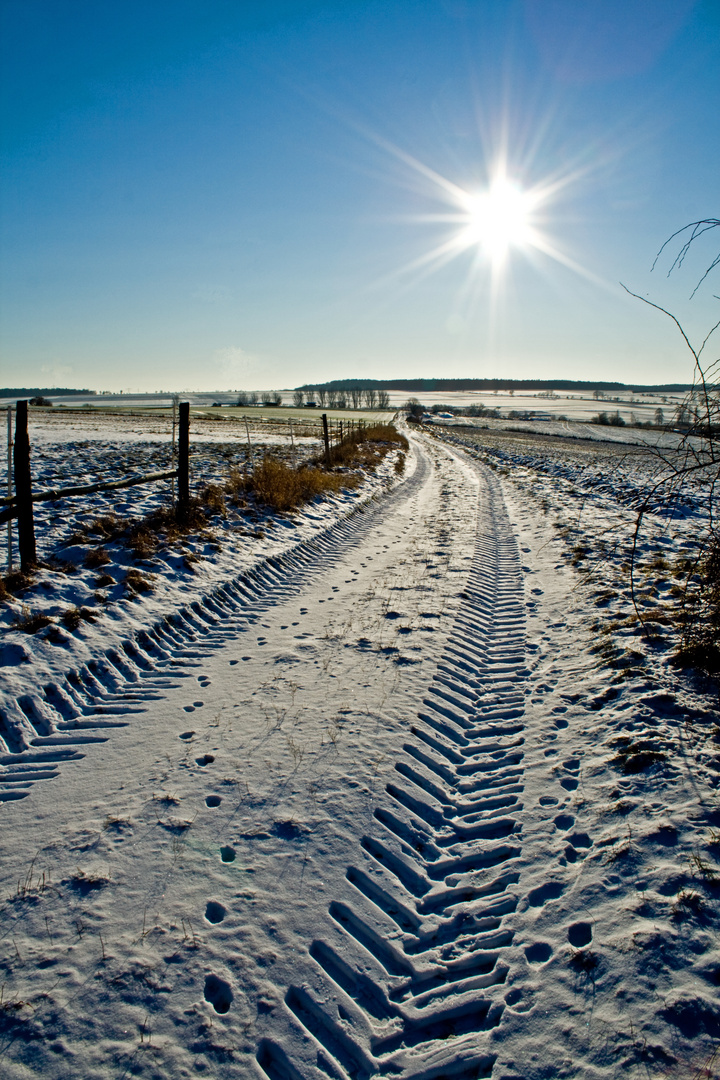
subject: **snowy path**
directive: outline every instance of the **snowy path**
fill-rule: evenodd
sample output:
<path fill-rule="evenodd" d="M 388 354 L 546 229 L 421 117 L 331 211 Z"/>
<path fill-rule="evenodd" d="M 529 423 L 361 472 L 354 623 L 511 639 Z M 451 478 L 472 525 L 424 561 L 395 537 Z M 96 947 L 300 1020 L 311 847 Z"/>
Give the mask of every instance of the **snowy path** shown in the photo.
<path fill-rule="evenodd" d="M 515 850 L 502 840 L 514 827 L 502 808 L 517 802 L 519 764 L 517 710 L 516 669 L 522 658 L 517 556 L 494 478 L 474 552 L 478 470 L 435 446 L 418 454 L 414 472 L 397 492 L 249 578 L 193 606 L 193 617 L 154 629 L 60 685 L 17 702 L 34 732 L 31 751 L 3 758 L 4 827 L 15 839 L 2 864 L 5 889 L 21 882 L 2 938 L 18 947 L 12 981 L 19 1002 L 46 993 L 49 1003 L 18 1019 L 1 1049 L 42 1075 L 66 1075 L 67 1055 L 82 1055 L 87 1076 L 137 1056 L 137 1030 L 152 1030 L 180 1075 L 198 1055 L 198 1039 L 164 1042 L 183 1014 L 223 1016 L 239 1041 L 274 1076 L 279 1054 L 294 1055 L 299 1016 L 333 1058 L 383 1071 L 412 1047 L 412 1057 L 433 1050 L 434 1035 L 420 1033 L 427 1019 L 440 1033 L 446 1013 L 463 1018 L 468 1031 L 486 1027 L 488 1004 L 466 993 L 503 977 L 489 975 L 506 935 L 487 933 L 513 904 L 502 892 L 511 877 L 500 878 L 475 912 L 473 872 L 508 860 Z M 311 996 L 297 977 L 341 978 L 335 956 L 349 979 L 354 948 L 365 954 L 376 997 L 352 1006 L 363 1022 L 352 1050 L 337 1049 L 350 1039 L 311 1008 Z M 473 930 L 483 932 L 482 955 L 441 959 Z M 428 840 L 420 862 L 407 852 L 418 812 Z M 271 979 L 246 971 L 275 938 Z M 484 735 L 477 731 L 475 698 L 492 692 Z M 59 1039 L 38 1038 L 38 1029 L 49 1023 L 63 1033 Z M 278 948 L 278 922 L 289 940 Z M 382 1000 L 386 1014 L 372 1019 Z"/>
<path fill-rule="evenodd" d="M 338 1063 L 348 1076 L 483 1075 L 491 1070 L 495 1055 L 488 1054 L 476 1034 L 498 1024 L 504 1004 L 485 990 L 503 984 L 508 970 L 501 957 L 514 935 L 501 924 L 516 907 L 514 861 L 520 853 L 518 830 L 523 786 L 524 620 L 518 554 L 497 481 L 492 476 L 483 483 L 476 549 L 461 609 L 395 767 L 396 775 L 386 786 L 342 882 L 337 882 L 327 921 L 309 948 L 314 964 L 289 989 L 284 1001 L 294 1019 L 285 1038 L 263 1040 L 257 1060 L 269 1077 L 338 1075 Z"/>
<path fill-rule="evenodd" d="M 674 930 L 669 905 L 682 880 L 683 843 L 698 845 L 697 793 L 677 762 L 667 780 L 616 777 L 601 744 L 629 718 L 637 725 L 675 723 L 671 695 L 653 693 L 645 680 L 611 688 L 591 653 L 586 614 L 572 596 L 573 574 L 561 559 L 549 523 L 492 472 L 454 449 L 424 438 L 415 443 L 407 481 L 323 534 L 186 608 L 186 614 L 138 636 L 66 682 L 17 702 L 33 743 L 1 760 L 0 1072 L 9 1078 L 254 1077 L 256 1080 L 614 1077 L 620 1063 L 688 1061 L 715 1034 L 713 1006 L 701 995 L 715 940 L 683 924 Z M 657 969 L 659 922 L 677 957 Z M 681 979 L 684 997 L 668 1003 L 667 971 Z"/>

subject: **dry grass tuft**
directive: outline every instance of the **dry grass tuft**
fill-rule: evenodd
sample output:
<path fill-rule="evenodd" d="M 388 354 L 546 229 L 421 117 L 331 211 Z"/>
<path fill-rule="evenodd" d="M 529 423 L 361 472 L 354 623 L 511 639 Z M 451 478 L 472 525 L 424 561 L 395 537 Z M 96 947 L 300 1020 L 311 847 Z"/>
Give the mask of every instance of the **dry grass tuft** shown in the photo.
<path fill-rule="evenodd" d="M 240 492 L 244 490 L 253 492 L 257 500 L 277 510 L 291 510 L 321 494 L 357 487 L 361 477 L 346 471 L 341 477 L 324 469 L 325 454 L 319 456 L 309 465 L 296 470 L 271 455 L 267 455 L 251 476 L 246 478 L 237 468 L 232 472 L 225 490 L 238 502 Z M 374 469 L 391 450 L 400 448 L 401 452 L 395 467 L 398 475 L 404 470 L 405 462 L 404 454 L 409 445 L 406 438 L 391 424 L 379 424 L 368 428 L 348 431 L 341 443 L 331 446 L 330 455 L 331 467 L 347 470 Z"/>
<path fill-rule="evenodd" d="M 115 514 L 107 514 L 94 519 L 68 538 L 67 544 L 83 544 L 91 542 L 91 538 L 100 537 L 103 541 L 115 539 L 124 529 L 124 524 Z"/>
<path fill-rule="evenodd" d="M 13 622 L 13 628 L 28 634 L 33 634 L 47 626 L 52 625 L 54 621 L 50 616 L 41 613 L 33 614 L 25 604 L 22 610 L 22 615 Z"/>
<path fill-rule="evenodd" d="M 270 455 L 267 454 L 252 476 L 248 478 L 247 485 L 259 501 L 278 510 L 289 510 L 309 501 L 318 495 L 328 492 L 337 492 L 344 487 L 354 487 L 358 485 L 358 478 L 351 476 L 339 476 L 314 467 L 306 467 L 297 471 Z"/>
<path fill-rule="evenodd" d="M 706 911 L 707 907 L 706 903 L 702 895 L 695 890 L 686 888 L 681 888 L 678 893 L 672 907 L 672 914 L 675 919 L 681 919 L 690 915 L 700 916 Z"/>
<path fill-rule="evenodd" d="M 102 566 L 109 564 L 111 560 L 110 556 L 106 549 L 102 547 L 98 547 L 88 552 L 84 560 L 84 567 L 91 569 L 96 569 Z"/>
<path fill-rule="evenodd" d="M 79 608 L 73 607 L 66 610 L 61 618 L 63 625 L 68 629 L 72 631 L 78 628 L 82 621 L 93 621 L 97 616 L 98 612 L 86 607 Z"/>
<path fill-rule="evenodd" d="M 581 949 L 579 950 L 571 950 L 571 954 L 569 963 L 576 971 L 589 976 L 595 971 L 599 964 L 599 958 L 596 953 L 589 949 Z"/>
<path fill-rule="evenodd" d="M 208 509 L 211 513 L 226 515 L 226 505 L 224 492 L 220 486 L 215 484 L 209 484 L 204 487 L 200 494 L 200 501 L 204 507 Z"/>
<path fill-rule="evenodd" d="M 19 594 L 30 587 L 33 583 L 32 577 L 20 571 L 16 571 L 6 575 L 3 579 L 0 579 L 0 599 L 5 600 L 12 596 Z"/>
<path fill-rule="evenodd" d="M 245 499 L 242 497 L 247 488 L 247 474 L 236 467 L 232 467 L 230 473 L 228 480 L 225 486 L 225 491 L 236 505 L 245 506 L 246 504 Z"/>
<path fill-rule="evenodd" d="M 337 467 L 374 469 L 391 450 L 399 447 L 403 451 L 407 451 L 409 446 L 407 439 L 391 424 L 379 424 L 371 427 L 351 430 L 343 439 L 341 443 L 331 447 L 330 454 L 331 466 Z M 324 454 L 315 459 L 314 465 L 324 463 L 325 459 Z"/>
<path fill-rule="evenodd" d="M 132 568 L 126 572 L 125 583 L 128 592 L 133 595 L 153 591 L 154 587 L 151 582 L 136 569 Z"/>
<path fill-rule="evenodd" d="M 635 775 L 660 762 L 666 761 L 668 756 L 666 751 L 659 746 L 657 742 L 647 739 L 633 740 L 626 736 L 621 736 L 611 741 L 617 749 L 617 756 L 610 762 L 621 768 L 626 775 Z"/>

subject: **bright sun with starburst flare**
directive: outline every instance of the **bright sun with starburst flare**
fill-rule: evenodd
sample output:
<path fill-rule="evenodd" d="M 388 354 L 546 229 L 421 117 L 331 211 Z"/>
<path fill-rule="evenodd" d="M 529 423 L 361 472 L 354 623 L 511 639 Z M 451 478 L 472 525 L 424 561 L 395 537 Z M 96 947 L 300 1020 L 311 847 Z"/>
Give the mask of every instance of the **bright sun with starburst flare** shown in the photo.
<path fill-rule="evenodd" d="M 426 196 L 445 205 L 439 212 L 416 214 L 406 219 L 416 223 L 444 227 L 444 235 L 430 248 L 375 284 L 385 286 L 389 280 L 421 278 L 436 271 L 466 253 L 472 256 L 460 294 L 468 301 L 479 294 L 488 294 L 494 303 L 502 287 L 513 254 L 532 259 L 537 269 L 543 269 L 536 256 L 543 256 L 598 284 L 605 284 L 553 243 L 545 228 L 549 209 L 558 198 L 583 175 L 583 168 L 571 168 L 530 185 L 524 184 L 521 178 L 523 170 L 513 171 L 507 154 L 500 152 L 489 166 L 485 185 L 472 189 L 462 187 L 391 143 L 373 134 L 372 139 L 421 178 Z M 484 289 L 483 280 L 489 271 L 490 290 Z"/>
<path fill-rule="evenodd" d="M 481 194 L 465 196 L 467 221 L 457 238 L 458 243 L 465 248 L 477 244 L 494 264 L 503 263 L 511 248 L 523 249 L 534 243 L 535 235 L 532 219 L 537 200 L 532 194 L 522 190 L 516 183 L 504 177 L 498 177 L 490 185 L 487 191 Z"/>

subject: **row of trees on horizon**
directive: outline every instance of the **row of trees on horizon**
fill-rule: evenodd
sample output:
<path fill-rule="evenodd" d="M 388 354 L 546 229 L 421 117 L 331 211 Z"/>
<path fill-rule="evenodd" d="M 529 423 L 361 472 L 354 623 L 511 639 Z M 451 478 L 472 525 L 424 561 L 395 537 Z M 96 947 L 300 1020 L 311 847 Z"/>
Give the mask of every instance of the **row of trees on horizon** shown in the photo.
<path fill-rule="evenodd" d="M 332 384 L 319 384 L 315 386 L 308 386 L 296 389 L 293 394 L 293 404 L 297 407 L 313 404 L 318 404 L 322 407 L 337 408 L 344 408 L 351 407 L 357 409 L 364 407 L 369 408 L 388 409 L 390 404 L 387 390 L 370 387 L 364 388 L 358 385 L 345 388 L 337 387 Z"/>

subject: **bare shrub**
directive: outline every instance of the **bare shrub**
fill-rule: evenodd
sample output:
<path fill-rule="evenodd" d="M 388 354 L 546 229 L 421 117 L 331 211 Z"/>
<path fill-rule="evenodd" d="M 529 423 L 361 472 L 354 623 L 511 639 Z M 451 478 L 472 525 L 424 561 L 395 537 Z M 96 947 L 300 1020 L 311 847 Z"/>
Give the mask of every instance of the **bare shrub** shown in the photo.
<path fill-rule="evenodd" d="M 216 484 L 209 484 L 204 487 L 200 494 L 200 503 L 211 512 L 226 516 L 226 508 L 225 497 L 222 488 Z"/>
<path fill-rule="evenodd" d="M 230 471 L 229 477 L 225 485 L 225 492 L 231 499 L 234 504 L 241 506 L 247 505 L 243 496 L 247 489 L 247 474 L 236 467 L 232 467 Z"/>
<path fill-rule="evenodd" d="M 715 675 L 720 674 L 720 544 L 716 531 L 709 542 L 708 547 L 682 595 L 683 604 L 681 618 L 682 640 L 675 657 L 679 663 L 697 667 Z"/>
<path fill-rule="evenodd" d="M 389 451 L 398 448 L 407 451 L 409 445 L 405 436 L 398 432 L 393 424 L 378 424 L 365 428 L 353 428 L 345 435 L 341 443 L 331 447 L 330 456 L 331 465 L 349 468 L 363 467 L 373 470 Z M 314 465 L 324 462 L 324 455 L 315 459 Z"/>
<path fill-rule="evenodd" d="M 314 467 L 306 467 L 296 471 L 272 456 L 267 454 L 247 482 L 247 486 L 259 501 L 278 510 L 289 510 L 309 501 L 318 495 L 328 492 L 338 492 L 343 487 L 357 486 L 357 480 L 349 476 L 338 476 Z"/>
<path fill-rule="evenodd" d="M 671 312 L 626 288 L 627 293 L 672 319 L 694 361 L 693 386 L 677 410 L 676 423 L 682 433 L 677 448 L 671 451 L 656 447 L 654 451 L 660 465 L 659 476 L 639 508 L 635 525 L 630 577 L 635 602 L 634 574 L 637 562 L 636 555 L 644 516 L 660 503 L 667 512 L 674 513 L 688 487 L 693 484 L 699 492 L 699 501 L 706 518 L 705 527 L 697 531 L 697 556 L 686 564 L 683 584 L 675 591 L 679 598 L 679 626 L 682 640 L 675 656 L 679 663 L 694 666 L 713 674 L 720 673 L 720 527 L 717 514 L 718 491 L 720 487 L 720 396 L 718 389 L 720 358 L 706 362 L 703 354 L 720 321 L 712 327 L 698 347 L 691 343 L 681 323 Z M 673 234 L 658 252 L 655 264 L 668 243 L 683 233 L 687 236 L 668 273 L 681 266 L 691 244 L 706 231 L 720 227 L 720 219 L 706 219 L 691 224 Z M 710 272 L 720 266 L 720 255 L 715 258 L 693 290 L 694 294 Z M 645 621 L 635 604 L 638 618 Z"/>

